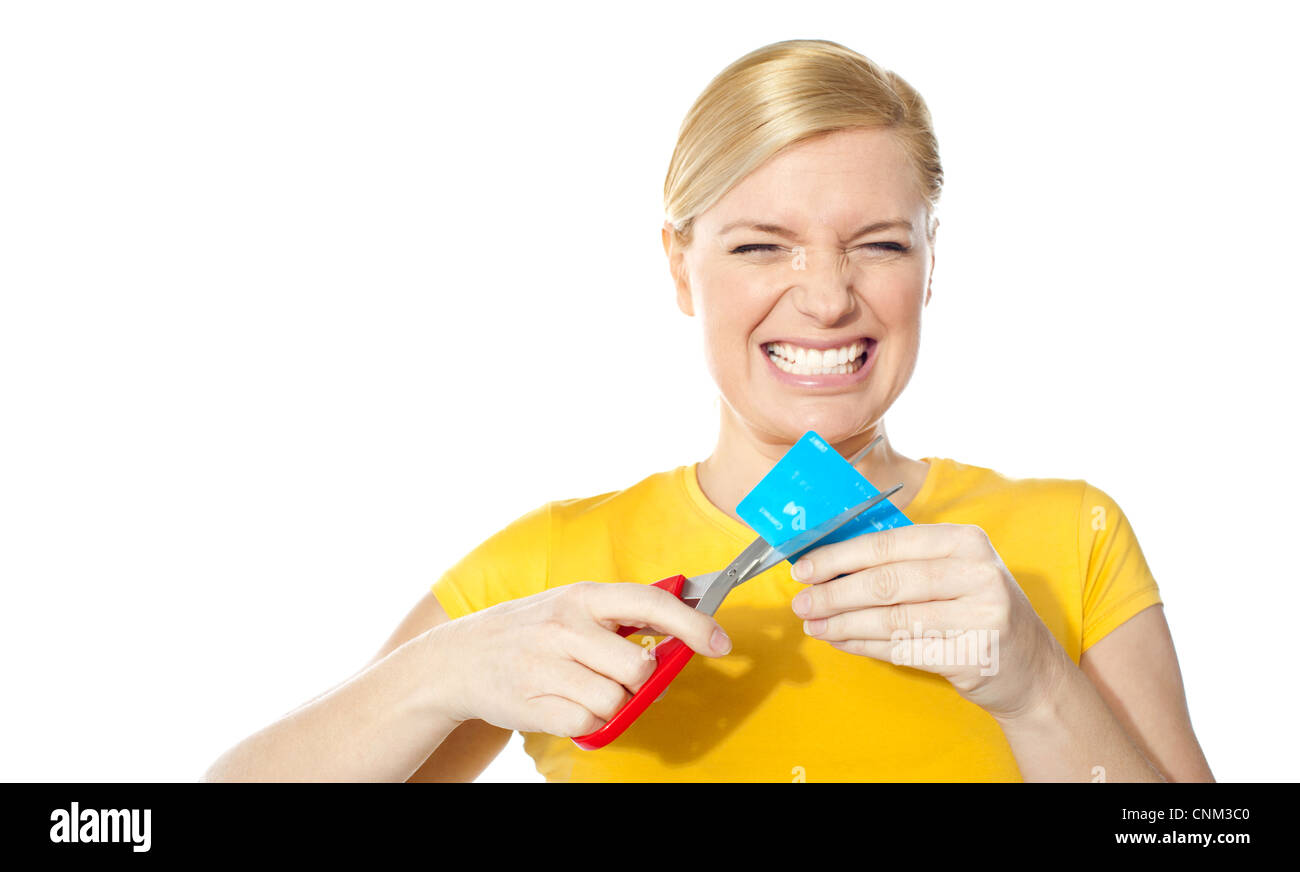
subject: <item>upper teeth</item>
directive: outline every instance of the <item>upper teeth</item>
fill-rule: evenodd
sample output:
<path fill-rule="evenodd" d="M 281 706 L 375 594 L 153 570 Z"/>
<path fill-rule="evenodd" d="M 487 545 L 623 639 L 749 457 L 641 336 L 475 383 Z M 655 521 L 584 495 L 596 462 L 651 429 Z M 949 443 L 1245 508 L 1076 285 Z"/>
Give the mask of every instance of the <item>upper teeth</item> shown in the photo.
<path fill-rule="evenodd" d="M 861 341 L 856 341 L 850 345 L 832 349 L 809 349 L 782 342 L 772 343 L 767 346 L 768 352 L 778 364 L 787 363 L 797 370 L 816 372 L 823 370 L 835 371 L 859 357 L 865 349 L 865 344 Z"/>

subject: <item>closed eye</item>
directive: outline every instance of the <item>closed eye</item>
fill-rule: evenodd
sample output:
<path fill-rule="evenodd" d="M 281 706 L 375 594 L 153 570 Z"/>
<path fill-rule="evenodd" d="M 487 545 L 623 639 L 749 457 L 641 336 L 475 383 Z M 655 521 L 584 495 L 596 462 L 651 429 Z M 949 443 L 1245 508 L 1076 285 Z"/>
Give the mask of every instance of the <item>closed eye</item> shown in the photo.
<path fill-rule="evenodd" d="M 730 253 L 735 254 L 744 254 L 758 252 L 768 252 L 782 250 L 780 246 L 769 244 L 746 244 L 733 249 Z M 874 248 L 882 251 L 905 252 L 908 248 L 900 244 L 892 242 L 883 242 L 879 243 L 871 243 L 859 247 L 866 248 Z"/>

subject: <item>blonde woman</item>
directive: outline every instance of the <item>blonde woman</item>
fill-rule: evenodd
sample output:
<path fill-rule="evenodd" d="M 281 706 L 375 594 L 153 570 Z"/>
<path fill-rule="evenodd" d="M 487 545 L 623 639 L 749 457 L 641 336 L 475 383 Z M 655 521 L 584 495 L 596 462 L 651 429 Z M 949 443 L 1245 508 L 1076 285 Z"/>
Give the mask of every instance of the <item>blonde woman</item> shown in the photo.
<path fill-rule="evenodd" d="M 554 781 L 831 780 L 1211 780 L 1211 773 L 1192 730 L 1175 653 L 1155 582 L 1124 513 L 1104 491 L 1079 479 L 1012 480 L 983 467 L 936 456 L 911 459 L 888 440 L 883 417 L 907 385 L 917 359 L 923 310 L 929 302 L 942 169 L 926 104 L 905 80 L 833 41 L 791 40 L 760 48 L 733 63 L 708 85 L 686 117 L 666 176 L 663 239 L 678 307 L 703 327 L 708 365 L 722 396 L 717 447 L 701 462 L 657 472 L 620 491 L 540 505 L 472 550 L 436 582 L 366 669 L 225 753 L 206 774 L 208 779 L 467 780 L 477 776 L 518 729 L 541 774 Z M 784 562 L 734 591 L 713 620 L 645 582 L 723 567 L 753 536 L 734 508 L 793 443 L 812 428 L 848 457 L 880 435 L 885 438 L 857 466 L 876 485 L 905 484 L 893 501 L 915 524 L 814 549 L 795 568 Z M 581 751 L 568 737 L 589 734 L 610 718 L 654 670 L 642 644 L 614 633 L 620 623 L 677 636 L 700 654 L 655 704 L 615 742 L 597 751 Z M 898 633 L 980 639 L 996 660 L 943 656 L 945 648 L 897 642 Z"/>

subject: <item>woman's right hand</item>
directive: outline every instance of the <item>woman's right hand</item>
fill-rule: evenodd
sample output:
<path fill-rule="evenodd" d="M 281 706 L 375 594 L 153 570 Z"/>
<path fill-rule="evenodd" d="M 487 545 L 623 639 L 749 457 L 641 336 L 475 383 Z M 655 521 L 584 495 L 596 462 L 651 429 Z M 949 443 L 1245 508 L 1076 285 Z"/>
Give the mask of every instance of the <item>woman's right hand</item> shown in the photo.
<path fill-rule="evenodd" d="M 695 610 L 667 591 L 647 584 L 576 582 L 487 608 L 435 628 L 439 668 L 438 681 L 446 715 L 456 721 L 476 719 L 507 729 L 569 737 L 590 734 L 608 721 L 653 674 L 656 662 L 645 647 L 616 634 L 619 626 L 644 627 L 647 634 L 675 636 L 700 655 L 725 656 L 732 643 L 711 616 Z"/>

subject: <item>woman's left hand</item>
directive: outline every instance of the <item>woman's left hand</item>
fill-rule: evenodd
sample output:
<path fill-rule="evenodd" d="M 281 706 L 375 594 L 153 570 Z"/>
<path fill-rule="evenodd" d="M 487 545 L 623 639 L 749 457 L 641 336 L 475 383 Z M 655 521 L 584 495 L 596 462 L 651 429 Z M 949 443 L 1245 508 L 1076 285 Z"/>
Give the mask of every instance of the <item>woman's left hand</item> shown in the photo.
<path fill-rule="evenodd" d="M 919 524 L 874 532 L 809 550 L 792 569 L 793 578 L 807 585 L 791 602 L 795 613 L 805 619 L 805 632 L 844 651 L 944 675 L 961 695 L 1000 719 L 1012 719 L 1027 711 L 1048 694 L 1072 663 L 1011 575 L 982 528 L 973 525 Z M 807 574 L 799 574 L 805 561 L 810 565 Z"/>

